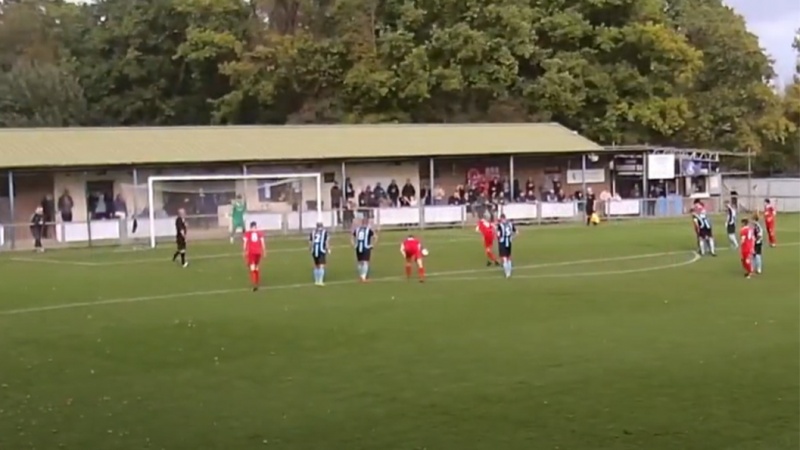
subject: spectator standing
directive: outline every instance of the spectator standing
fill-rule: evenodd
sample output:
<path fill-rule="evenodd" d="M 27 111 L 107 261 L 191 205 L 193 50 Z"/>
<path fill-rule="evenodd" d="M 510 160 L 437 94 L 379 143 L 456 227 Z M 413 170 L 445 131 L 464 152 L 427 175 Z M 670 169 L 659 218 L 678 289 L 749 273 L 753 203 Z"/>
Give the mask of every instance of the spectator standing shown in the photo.
<path fill-rule="evenodd" d="M 434 204 L 437 205 L 444 205 L 446 202 L 444 189 L 439 185 L 437 185 L 434 190 Z"/>
<path fill-rule="evenodd" d="M 382 187 L 380 182 L 377 182 L 373 190 L 373 194 L 375 198 L 375 202 L 376 206 L 380 206 L 380 205 L 387 195 L 386 190 Z"/>
<path fill-rule="evenodd" d="M 337 182 L 334 181 L 333 185 L 330 190 L 331 205 L 332 209 L 337 210 L 337 211 L 341 208 L 342 202 L 342 192 Z"/>
<path fill-rule="evenodd" d="M 348 176 L 345 180 L 344 187 L 344 196 L 346 201 L 353 200 L 355 200 L 355 191 L 350 178 Z"/>
<path fill-rule="evenodd" d="M 368 186 L 360 192 L 358 196 L 358 204 L 359 208 L 367 208 L 369 205 L 370 200 L 369 197 L 370 193 L 371 195 L 371 190 L 370 186 Z"/>
<path fill-rule="evenodd" d="M 43 206 L 40 206 L 35 209 L 30 221 L 30 228 L 32 236 L 34 240 L 34 248 L 36 252 L 44 252 L 42 241 L 46 227 L 46 223 Z"/>
<path fill-rule="evenodd" d="M 425 184 L 423 183 L 420 189 L 420 201 L 422 205 L 430 205 L 431 203 L 431 195 L 429 187 Z"/>
<path fill-rule="evenodd" d="M 44 238 L 49 238 L 50 232 L 50 226 L 55 220 L 55 215 L 56 207 L 54 199 L 52 195 L 48 194 L 43 199 L 40 206 L 42 207 L 45 224 L 42 234 Z"/>
<path fill-rule="evenodd" d="M 114 201 L 114 214 L 116 218 L 122 219 L 126 218 L 128 211 L 127 204 L 122 194 L 117 194 Z"/>
<path fill-rule="evenodd" d="M 393 207 L 397 207 L 398 205 L 400 194 L 400 190 L 396 182 L 393 178 L 387 188 L 387 195 Z"/>
<path fill-rule="evenodd" d="M 406 198 L 409 203 L 416 197 L 416 190 L 412 184 L 410 179 L 407 179 L 401 191 L 401 196 Z"/>
<path fill-rule="evenodd" d="M 69 191 L 65 189 L 61 195 L 58 200 L 58 210 L 60 215 L 63 222 L 72 222 L 73 216 L 74 201 Z"/>
<path fill-rule="evenodd" d="M 536 194 L 535 193 L 535 185 L 532 179 L 532 178 L 529 177 L 526 182 L 525 185 L 525 195 L 526 199 L 535 198 Z"/>

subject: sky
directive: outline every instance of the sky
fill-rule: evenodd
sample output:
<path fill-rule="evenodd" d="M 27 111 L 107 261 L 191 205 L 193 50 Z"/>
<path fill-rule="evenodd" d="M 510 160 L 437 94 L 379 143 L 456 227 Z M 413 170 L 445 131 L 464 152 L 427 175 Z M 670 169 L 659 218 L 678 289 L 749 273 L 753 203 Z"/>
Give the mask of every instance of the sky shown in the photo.
<path fill-rule="evenodd" d="M 791 46 L 797 29 L 800 28 L 800 0 L 725 0 L 727 4 L 745 17 L 749 29 L 759 37 L 762 46 L 775 61 L 775 70 L 782 81 L 789 81 L 795 69 L 796 59 L 796 54 Z"/>

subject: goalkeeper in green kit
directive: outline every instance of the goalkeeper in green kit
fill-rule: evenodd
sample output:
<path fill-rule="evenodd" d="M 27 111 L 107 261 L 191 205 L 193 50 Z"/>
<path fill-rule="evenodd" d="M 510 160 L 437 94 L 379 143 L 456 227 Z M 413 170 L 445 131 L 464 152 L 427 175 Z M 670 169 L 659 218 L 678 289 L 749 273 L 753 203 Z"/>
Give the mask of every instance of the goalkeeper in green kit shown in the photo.
<path fill-rule="evenodd" d="M 241 196 L 237 196 L 232 204 L 231 215 L 231 229 L 230 242 L 234 244 L 237 233 L 243 233 L 246 231 L 245 224 L 246 203 L 241 199 Z"/>

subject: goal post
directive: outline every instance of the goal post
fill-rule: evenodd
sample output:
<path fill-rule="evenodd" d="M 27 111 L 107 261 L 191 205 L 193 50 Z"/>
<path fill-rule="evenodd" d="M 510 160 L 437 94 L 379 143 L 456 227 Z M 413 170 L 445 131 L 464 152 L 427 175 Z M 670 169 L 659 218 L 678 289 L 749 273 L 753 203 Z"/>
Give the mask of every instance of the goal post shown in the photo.
<path fill-rule="evenodd" d="M 292 213 L 298 215 L 295 227 L 308 228 L 309 223 L 303 223 L 303 218 L 310 212 L 315 222 L 327 223 L 324 219 L 322 186 L 323 178 L 321 173 L 268 173 L 264 174 L 218 175 L 158 175 L 147 177 L 147 209 L 146 214 L 150 244 L 151 248 L 156 248 L 159 235 L 164 236 L 164 224 L 158 224 L 166 217 L 174 221 L 176 211 L 166 211 L 165 198 L 170 193 L 182 193 L 182 197 L 197 197 L 202 198 L 213 197 L 210 215 L 210 220 L 223 220 L 221 202 L 227 202 L 228 206 L 234 198 L 241 198 L 248 207 L 247 215 L 269 215 L 273 218 Z M 293 197 L 291 201 L 283 197 L 286 192 Z M 272 191 L 282 192 L 279 199 Z M 254 204 L 258 206 L 254 213 Z M 313 187 L 307 184 L 313 182 Z"/>

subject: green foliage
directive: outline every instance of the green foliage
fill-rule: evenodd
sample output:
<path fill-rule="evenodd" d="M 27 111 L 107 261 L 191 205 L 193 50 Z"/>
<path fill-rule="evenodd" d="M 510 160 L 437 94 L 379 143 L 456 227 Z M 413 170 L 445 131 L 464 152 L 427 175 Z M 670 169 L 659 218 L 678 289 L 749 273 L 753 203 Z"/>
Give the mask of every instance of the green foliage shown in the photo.
<path fill-rule="evenodd" d="M 20 61 L 7 72 L 0 73 L 0 127 L 58 127 L 84 125 L 87 121 L 87 107 L 82 88 L 75 77 L 63 68 L 51 64 Z"/>
<path fill-rule="evenodd" d="M 85 94 L 90 123 L 100 125 L 145 125 L 293 123 L 558 121 L 600 142 L 668 144 L 769 152 L 787 142 L 796 130 L 787 103 L 767 85 L 773 75 L 771 64 L 741 18 L 719 0 L 254 0 L 102 0 L 82 6 L 51 0 L 32 0 L 3 6 L 0 18 L 0 68 L 7 72 L 19 59 L 57 64 L 76 77 Z"/>

